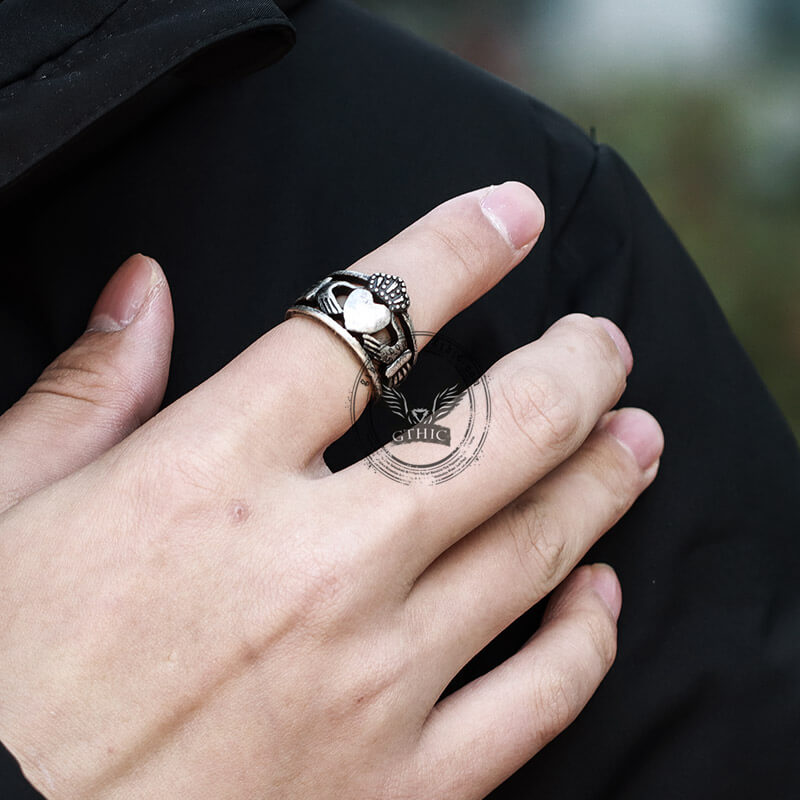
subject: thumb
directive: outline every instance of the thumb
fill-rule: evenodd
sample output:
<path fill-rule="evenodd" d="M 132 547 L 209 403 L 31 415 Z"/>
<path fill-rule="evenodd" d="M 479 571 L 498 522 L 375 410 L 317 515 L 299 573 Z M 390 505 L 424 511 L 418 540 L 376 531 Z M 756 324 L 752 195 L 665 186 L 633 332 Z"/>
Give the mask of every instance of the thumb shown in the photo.
<path fill-rule="evenodd" d="M 167 381 L 173 332 L 173 316 L 169 290 L 163 271 L 154 260 L 137 253 L 126 260 L 112 276 L 96 302 L 86 331 L 73 345 L 48 365 L 35 384 L 0 419 L 0 513 L 26 496 L 89 463 L 125 437 L 156 412 L 162 400 Z"/>

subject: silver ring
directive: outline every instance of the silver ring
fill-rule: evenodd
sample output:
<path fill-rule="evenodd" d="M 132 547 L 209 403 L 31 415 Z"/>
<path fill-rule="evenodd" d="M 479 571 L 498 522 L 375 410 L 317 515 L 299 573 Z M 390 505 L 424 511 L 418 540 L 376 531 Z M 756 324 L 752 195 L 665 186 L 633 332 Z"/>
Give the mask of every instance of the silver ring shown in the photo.
<path fill-rule="evenodd" d="M 285 319 L 302 314 L 319 320 L 343 339 L 363 364 L 372 384 L 374 400 L 382 395 L 384 385 L 394 387 L 405 378 L 416 361 L 417 353 L 414 331 L 408 311 L 410 300 L 403 279 L 384 273 L 366 274 L 351 270 L 341 270 L 332 273 L 316 283 L 286 311 Z"/>

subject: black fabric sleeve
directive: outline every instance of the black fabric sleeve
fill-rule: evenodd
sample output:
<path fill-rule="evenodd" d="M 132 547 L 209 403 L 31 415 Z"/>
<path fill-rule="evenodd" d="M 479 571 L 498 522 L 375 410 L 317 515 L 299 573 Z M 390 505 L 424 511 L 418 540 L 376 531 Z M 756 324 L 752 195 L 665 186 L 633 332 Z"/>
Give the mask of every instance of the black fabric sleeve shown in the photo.
<path fill-rule="evenodd" d="M 604 560 L 616 567 L 624 590 L 617 660 L 611 672 L 580 718 L 492 797 L 629 798 L 793 797 L 800 777 L 797 754 L 800 743 L 800 461 L 794 437 L 732 331 L 698 269 L 627 163 L 610 146 L 598 145 L 591 175 L 553 248 L 548 285 L 547 324 L 571 310 L 608 316 L 620 324 L 631 344 L 636 362 L 621 403 L 651 410 L 665 430 L 665 448 L 658 477 L 625 518 L 592 549 L 585 561 Z"/>
<path fill-rule="evenodd" d="M 0 8 L 0 213 L 48 184 L 59 171 L 109 144 L 158 110 L 171 104 L 192 85 L 219 82 L 263 68 L 284 56 L 295 43 L 295 30 L 288 18 L 272 0 L 218 0 L 201 4 L 194 0 L 171 0 L 167 7 L 144 0 L 94 0 L 70 6 L 57 0 L 4 0 Z"/>

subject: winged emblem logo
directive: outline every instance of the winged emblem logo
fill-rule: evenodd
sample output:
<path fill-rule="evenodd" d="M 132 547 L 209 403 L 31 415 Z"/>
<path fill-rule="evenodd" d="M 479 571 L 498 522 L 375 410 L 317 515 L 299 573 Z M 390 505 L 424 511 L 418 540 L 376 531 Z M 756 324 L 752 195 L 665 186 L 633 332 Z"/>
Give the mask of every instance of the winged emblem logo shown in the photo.
<path fill-rule="evenodd" d="M 416 441 L 424 441 L 450 445 L 450 430 L 437 423 L 453 411 L 464 397 L 464 393 L 459 391 L 457 383 L 441 391 L 436 395 L 430 408 L 419 407 L 409 408 L 408 402 L 403 393 L 390 386 L 384 386 L 382 399 L 391 411 L 405 421 L 409 428 L 394 433 L 392 438 L 397 443 Z"/>

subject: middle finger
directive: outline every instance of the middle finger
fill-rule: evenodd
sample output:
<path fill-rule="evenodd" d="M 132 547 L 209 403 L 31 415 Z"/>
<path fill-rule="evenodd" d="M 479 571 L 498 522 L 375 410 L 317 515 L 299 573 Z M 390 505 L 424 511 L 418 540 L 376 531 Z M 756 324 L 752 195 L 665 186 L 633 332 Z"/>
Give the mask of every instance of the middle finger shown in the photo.
<path fill-rule="evenodd" d="M 559 465 L 580 447 L 600 418 L 621 398 L 633 360 L 623 334 L 609 320 L 598 320 L 582 314 L 571 314 L 554 323 L 541 338 L 501 358 L 485 373 L 493 406 L 481 457 L 445 483 L 401 485 L 371 467 L 369 457 L 323 480 L 324 488 L 362 514 L 368 511 L 373 518 L 372 547 L 388 556 L 388 563 L 401 565 L 400 581 L 411 585 L 439 555 Z M 463 416 L 472 413 L 464 402 L 449 417 L 457 430 Z"/>

